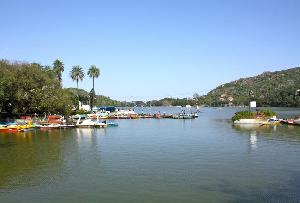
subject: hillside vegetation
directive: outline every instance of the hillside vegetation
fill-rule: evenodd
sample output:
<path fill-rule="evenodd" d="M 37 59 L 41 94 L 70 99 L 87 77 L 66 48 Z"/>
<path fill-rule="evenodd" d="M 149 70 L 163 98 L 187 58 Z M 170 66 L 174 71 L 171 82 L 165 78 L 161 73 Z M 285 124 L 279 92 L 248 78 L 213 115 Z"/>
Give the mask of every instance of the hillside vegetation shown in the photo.
<path fill-rule="evenodd" d="M 199 103 L 200 103 L 212 106 L 225 106 L 229 105 L 239 106 L 248 105 L 250 100 L 256 100 L 258 106 L 284 106 L 289 107 L 294 106 L 300 106 L 300 98 L 297 92 L 300 88 L 300 67 L 295 67 L 297 68 L 293 68 L 281 71 L 271 72 L 265 72 L 255 77 L 243 78 L 220 86 L 211 91 L 206 95 L 198 98 Z"/>
<path fill-rule="evenodd" d="M 112 98 L 102 95 L 95 95 L 95 106 L 119 106 L 117 107 L 123 106 L 121 107 L 129 106 L 133 106 L 133 103 L 127 102 L 123 102 L 111 99 Z M 89 104 L 90 100 L 90 93 L 82 89 L 70 88 L 68 88 L 64 89 L 68 92 L 70 97 L 71 97 L 74 104 L 74 105 L 78 102 L 77 95 L 79 96 L 80 101 L 84 104 Z"/>

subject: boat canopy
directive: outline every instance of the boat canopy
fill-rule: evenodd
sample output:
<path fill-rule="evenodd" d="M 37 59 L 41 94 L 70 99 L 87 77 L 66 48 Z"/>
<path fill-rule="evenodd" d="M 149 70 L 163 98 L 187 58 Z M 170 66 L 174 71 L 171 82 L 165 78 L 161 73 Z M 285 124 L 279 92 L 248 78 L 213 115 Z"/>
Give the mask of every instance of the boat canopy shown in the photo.
<path fill-rule="evenodd" d="M 100 110 L 104 111 L 115 112 L 116 111 L 116 107 L 112 106 L 102 106 L 98 107 L 93 107 L 93 111 L 102 111 Z"/>

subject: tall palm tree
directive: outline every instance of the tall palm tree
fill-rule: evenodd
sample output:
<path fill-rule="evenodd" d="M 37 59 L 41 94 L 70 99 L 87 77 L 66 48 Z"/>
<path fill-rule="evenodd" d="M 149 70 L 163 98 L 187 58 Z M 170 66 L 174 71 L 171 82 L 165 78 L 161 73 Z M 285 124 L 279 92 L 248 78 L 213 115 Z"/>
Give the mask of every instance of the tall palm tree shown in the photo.
<path fill-rule="evenodd" d="M 72 80 L 77 82 L 77 91 L 78 89 L 78 83 L 80 79 L 82 81 L 84 77 L 84 73 L 82 67 L 81 67 L 78 65 L 75 66 L 73 66 L 71 71 L 70 72 L 70 76 L 72 79 Z"/>
<path fill-rule="evenodd" d="M 88 73 L 89 77 L 93 79 L 93 88 L 91 92 L 92 92 L 91 95 L 92 99 L 91 97 L 91 104 L 90 102 L 91 108 L 94 106 L 94 98 L 95 94 L 94 87 L 94 79 L 99 77 L 100 73 L 100 69 L 95 66 L 96 65 L 91 65 L 89 69 L 88 70 L 87 75 Z"/>
<path fill-rule="evenodd" d="M 71 71 L 70 72 L 70 76 L 74 82 L 75 80 L 77 84 L 77 96 L 79 102 L 79 98 L 78 83 L 80 79 L 82 81 L 84 77 L 84 73 L 82 67 L 81 67 L 78 65 L 74 66 L 73 66 Z M 76 107 L 79 108 L 79 105 Z"/>
<path fill-rule="evenodd" d="M 56 59 L 53 63 L 53 70 L 57 77 L 60 83 L 62 82 L 62 73 L 64 70 L 64 66 L 63 62 L 58 59 Z"/>
<path fill-rule="evenodd" d="M 93 90 L 94 88 L 94 78 L 98 78 L 100 75 L 100 69 L 95 66 L 96 65 L 91 65 L 89 69 L 88 70 L 87 75 L 88 73 L 89 77 L 93 79 Z"/>

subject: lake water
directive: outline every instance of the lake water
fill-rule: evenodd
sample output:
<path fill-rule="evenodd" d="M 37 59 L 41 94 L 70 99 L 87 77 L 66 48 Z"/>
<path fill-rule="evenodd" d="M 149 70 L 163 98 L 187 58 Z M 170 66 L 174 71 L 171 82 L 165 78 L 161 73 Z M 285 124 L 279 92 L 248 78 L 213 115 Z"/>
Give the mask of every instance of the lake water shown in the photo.
<path fill-rule="evenodd" d="M 73 202 L 173 202 L 300 202 L 300 126 L 263 126 L 254 128 L 236 127 L 232 126 L 230 119 L 237 109 L 231 108 L 202 108 L 198 119 L 192 120 L 154 119 L 118 120 L 119 126 L 105 129 L 77 129 L 42 131 L 38 130 L 24 133 L 12 134 L 0 134 L 0 202 L 8 203 L 13 202 Z M 281 109 L 276 110 L 282 117 L 300 115 L 299 109 Z M 140 112 L 173 112 L 181 110 L 174 108 L 152 108 L 148 109 L 135 109 Z"/>

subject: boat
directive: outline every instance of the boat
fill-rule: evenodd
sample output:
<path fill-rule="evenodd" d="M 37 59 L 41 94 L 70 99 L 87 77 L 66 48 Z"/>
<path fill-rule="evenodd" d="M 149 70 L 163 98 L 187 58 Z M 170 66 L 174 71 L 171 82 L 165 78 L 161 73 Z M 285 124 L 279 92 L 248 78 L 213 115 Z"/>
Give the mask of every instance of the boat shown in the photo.
<path fill-rule="evenodd" d="M 107 127 L 107 124 L 103 123 L 104 122 L 99 122 L 98 118 L 97 121 L 95 121 L 91 119 L 88 118 L 88 119 L 81 120 L 81 117 L 79 117 L 75 126 L 79 128 L 103 128 Z"/>
<path fill-rule="evenodd" d="M 66 128 L 75 128 L 76 126 L 71 124 L 67 125 L 69 124 L 62 124 L 62 126 L 61 124 L 59 128 L 65 129 Z"/>
<path fill-rule="evenodd" d="M 92 119 L 96 119 L 97 117 L 101 119 L 105 119 L 109 118 L 109 113 L 107 112 L 98 112 L 100 113 L 87 114 L 87 117 Z"/>
<path fill-rule="evenodd" d="M 294 123 L 297 125 L 300 125 L 300 119 L 296 119 L 295 121 L 294 119 Z"/>
<path fill-rule="evenodd" d="M 167 118 L 165 119 L 172 118 L 173 118 L 173 115 L 171 114 L 163 114 L 162 113 L 161 118 Z"/>
<path fill-rule="evenodd" d="M 192 113 L 192 117 L 194 118 L 198 118 L 199 117 L 197 113 Z"/>
<path fill-rule="evenodd" d="M 145 118 L 154 118 L 154 115 L 148 114 L 141 114 L 143 115 L 139 115 L 139 117 L 144 119 Z"/>
<path fill-rule="evenodd" d="M 296 124 L 293 119 L 283 119 L 285 120 L 281 120 L 282 125 L 283 124 L 290 125 L 296 125 Z"/>
<path fill-rule="evenodd" d="M 8 133 L 21 132 L 25 131 L 25 127 L 21 128 L 19 127 L 21 126 L 13 125 L 0 125 L 0 133 Z"/>
<path fill-rule="evenodd" d="M 192 114 L 184 114 L 180 113 L 182 114 L 175 114 L 171 117 L 174 119 L 191 119 L 195 118 L 195 116 L 194 118 Z"/>
<path fill-rule="evenodd" d="M 112 119 L 137 119 L 141 117 L 136 113 L 135 114 L 134 110 L 128 109 L 130 110 L 119 110 L 114 112 L 109 115 L 109 118 Z"/>
<path fill-rule="evenodd" d="M 108 127 L 117 127 L 118 125 L 118 123 L 114 122 L 107 122 L 106 120 L 101 123 L 108 125 L 106 126 Z"/>
<path fill-rule="evenodd" d="M 156 113 L 155 115 L 154 113 L 154 118 L 159 119 L 161 118 L 161 114 L 160 113 Z"/>
<path fill-rule="evenodd" d="M 47 125 L 42 125 L 38 126 L 41 130 L 45 130 L 48 129 L 46 130 L 51 129 L 59 129 L 61 125 L 62 124 L 49 124 Z"/>
<path fill-rule="evenodd" d="M 60 115 L 49 115 L 48 118 L 48 123 L 51 124 L 61 124 L 65 123 L 64 117 Z"/>

